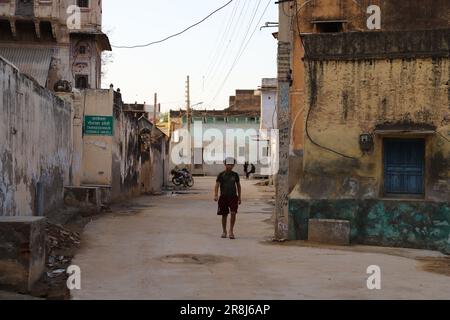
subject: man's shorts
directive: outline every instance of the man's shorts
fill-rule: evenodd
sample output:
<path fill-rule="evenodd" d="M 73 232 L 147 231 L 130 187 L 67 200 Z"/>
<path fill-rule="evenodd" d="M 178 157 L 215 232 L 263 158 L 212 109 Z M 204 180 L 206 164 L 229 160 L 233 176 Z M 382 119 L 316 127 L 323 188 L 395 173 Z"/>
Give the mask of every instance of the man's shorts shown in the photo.
<path fill-rule="evenodd" d="M 239 200 L 238 196 L 230 197 L 221 196 L 219 199 L 218 204 L 218 215 L 227 215 L 231 213 L 237 213 L 238 211 L 239 204 Z"/>

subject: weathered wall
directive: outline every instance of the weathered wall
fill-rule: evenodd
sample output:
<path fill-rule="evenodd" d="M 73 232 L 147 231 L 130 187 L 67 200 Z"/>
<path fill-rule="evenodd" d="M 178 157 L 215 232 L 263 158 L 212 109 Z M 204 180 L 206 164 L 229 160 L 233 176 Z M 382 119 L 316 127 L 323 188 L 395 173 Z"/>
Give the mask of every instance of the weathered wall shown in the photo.
<path fill-rule="evenodd" d="M 450 213 L 448 201 L 450 197 L 450 67 L 448 30 L 431 31 L 366 33 L 305 36 L 305 42 L 311 49 L 306 65 L 306 96 L 307 114 L 304 125 L 309 135 L 304 147 L 303 171 L 298 185 L 289 197 L 290 239 L 307 239 L 308 218 L 317 218 L 349 220 L 351 224 L 353 243 L 435 249 L 450 253 Z M 422 200 L 387 200 L 383 191 L 383 141 L 384 137 L 419 138 L 425 139 L 425 194 Z M 368 133 L 374 137 L 374 147 L 371 152 L 362 153 L 359 143 L 359 135 Z"/>
<path fill-rule="evenodd" d="M 168 170 L 170 163 L 168 152 L 169 148 L 169 139 L 162 131 L 155 127 L 154 127 L 152 123 L 144 117 L 138 119 L 140 130 L 140 135 L 141 165 L 140 176 L 141 192 L 149 194 L 160 193 L 167 184 L 169 176 Z"/>
<path fill-rule="evenodd" d="M 97 136 L 83 135 L 83 177 L 80 182 L 85 185 L 110 186 L 112 182 L 112 145 L 113 137 L 109 136 Z M 113 110 L 114 92 L 111 88 L 110 90 L 86 90 L 82 91 L 83 101 L 82 105 L 84 110 L 83 116 L 113 116 Z"/>
<path fill-rule="evenodd" d="M 24 75 L 0 58 L 0 216 L 28 216 L 47 213 L 63 203 L 63 186 L 70 183 L 70 168 L 72 157 L 71 141 L 72 127 L 71 105 L 65 102 L 37 84 L 34 80 Z"/>
<path fill-rule="evenodd" d="M 165 172 L 165 162 L 168 158 L 166 154 L 166 142 L 164 138 L 160 140 L 159 139 L 159 143 L 155 143 L 151 145 L 151 164 L 150 187 L 150 193 L 156 193 L 161 192 L 164 184 Z"/>
<path fill-rule="evenodd" d="M 112 147 L 112 195 L 114 200 L 120 197 L 127 197 L 140 194 L 141 190 L 140 178 L 142 162 L 142 159 L 140 146 L 138 121 L 132 114 L 123 112 L 120 105 L 116 104 L 114 112 L 114 137 Z M 143 179 L 149 179 L 149 177 L 143 177 Z"/>
<path fill-rule="evenodd" d="M 407 30 L 415 30 L 445 28 L 450 27 L 450 3 L 446 0 L 401 0 L 403 1 L 394 0 L 297 0 L 298 6 L 300 13 L 299 26 L 302 32 L 307 33 L 316 31 L 312 22 L 317 21 L 344 20 L 344 31 L 349 31 L 353 30 L 362 31 L 367 31 L 366 21 L 369 16 L 366 11 L 370 5 L 375 5 L 379 6 L 381 10 L 382 31 Z"/>
<path fill-rule="evenodd" d="M 436 133 L 424 136 L 417 132 L 416 136 L 426 138 L 426 199 L 437 201 L 447 201 L 450 197 L 450 109 L 449 96 L 450 61 L 440 49 L 425 46 L 427 43 L 439 46 L 437 33 L 417 33 L 418 40 L 424 47 L 414 47 L 423 51 L 406 51 L 408 56 L 398 56 L 406 44 L 415 42 L 408 39 L 415 34 L 387 34 L 377 35 L 370 33 L 351 36 L 311 36 L 311 42 L 323 39 L 330 45 L 332 37 L 339 44 L 329 46 L 316 46 L 317 56 L 312 54 L 307 77 L 307 103 L 310 111 L 307 123 L 309 133 L 315 143 L 343 154 L 344 156 L 328 151 L 312 143 L 310 138 L 306 141 L 303 166 L 304 172 L 300 181 L 300 186 L 293 198 L 328 199 L 355 198 L 369 199 L 382 197 L 383 177 L 382 145 L 383 137 L 376 134 L 375 129 L 386 125 L 401 128 L 427 127 L 436 129 Z M 363 155 L 359 145 L 359 136 L 364 133 L 374 134 L 375 144 L 373 152 Z M 378 57 L 374 56 L 367 57 L 364 52 L 376 53 L 367 43 L 375 44 L 378 40 L 385 43 L 384 53 L 378 51 Z M 344 45 L 356 42 L 360 45 L 347 49 Z M 442 44 L 442 48 L 448 48 L 448 38 Z M 366 41 L 354 39 L 368 37 Z M 435 39 L 427 42 L 426 38 Z"/>
<path fill-rule="evenodd" d="M 381 10 L 381 30 L 374 30 L 375 34 L 381 31 L 399 31 L 437 29 L 450 28 L 450 2 L 446 0 L 399 0 L 297 0 L 297 5 L 292 5 L 293 10 L 290 15 L 295 16 L 295 12 L 298 11 L 298 24 L 294 17 L 290 25 L 294 35 L 291 40 L 293 53 L 292 66 L 292 84 L 290 92 L 291 106 L 292 129 L 291 146 L 294 153 L 301 154 L 306 139 L 304 135 L 305 131 L 304 125 L 305 95 L 304 90 L 305 66 L 303 60 L 305 53 L 299 34 L 317 33 L 321 31 L 317 23 L 329 21 L 343 21 L 342 32 L 363 31 L 368 31 L 367 20 L 371 16 L 367 12 L 367 8 L 371 5 L 378 5 Z M 280 6 L 282 14 L 289 13 L 287 6 Z M 296 167 L 290 175 L 297 181 L 299 176 L 293 173 L 300 168 Z M 314 50 L 315 46 L 307 46 L 307 52 Z M 417 44 L 411 45 L 411 49 Z"/>
<path fill-rule="evenodd" d="M 269 130 L 277 128 L 277 112 L 276 108 L 277 104 L 277 88 L 262 88 L 261 93 L 261 129 L 267 129 Z"/>
<path fill-rule="evenodd" d="M 437 250 L 450 254 L 450 202 L 438 203 L 419 201 L 373 200 L 318 200 L 312 201 L 295 199 L 290 201 L 290 235 L 290 239 L 308 240 L 308 219 L 329 219 L 346 220 L 350 222 L 351 230 L 351 242 L 362 244 L 417 248 Z"/>
<path fill-rule="evenodd" d="M 279 21 L 278 42 L 277 65 L 277 77 L 278 81 L 277 90 L 277 127 L 279 131 L 279 169 L 275 177 L 276 197 L 276 202 L 274 215 L 275 225 L 274 235 L 278 239 L 288 239 L 288 196 L 291 191 L 289 187 L 290 171 L 290 166 L 289 162 L 290 156 L 291 130 L 291 112 L 290 87 L 292 84 L 292 78 L 291 74 L 292 68 L 292 19 L 291 19 L 293 11 L 289 2 L 284 2 L 279 4 Z"/>
<path fill-rule="evenodd" d="M 113 116 L 113 129 L 112 136 L 104 135 L 89 135 L 85 134 L 81 137 L 83 144 L 75 143 L 80 146 L 76 150 L 82 150 L 82 160 L 81 158 L 83 177 L 81 181 L 81 186 L 93 186 L 102 187 L 102 198 L 104 202 L 118 201 L 142 194 L 161 191 L 164 178 L 164 165 L 165 149 L 159 145 L 165 143 L 165 138 L 155 143 L 149 151 L 149 129 L 152 125 L 145 118 L 140 119 L 132 112 L 123 111 L 123 104 L 120 92 L 115 92 L 112 87 L 108 90 L 84 90 L 81 94 L 81 103 L 75 104 L 85 112 L 77 111 L 75 118 L 79 119 L 81 114 L 88 115 Z M 78 162 L 74 161 L 74 171 Z M 78 128 L 73 129 L 78 132 Z"/>
<path fill-rule="evenodd" d="M 72 179 L 72 185 L 77 187 L 81 186 L 81 183 L 83 179 L 83 127 L 84 105 L 84 96 L 79 92 L 75 92 L 77 93 L 73 93 L 73 124 L 72 128 L 73 152 L 72 163 L 71 167 Z"/>

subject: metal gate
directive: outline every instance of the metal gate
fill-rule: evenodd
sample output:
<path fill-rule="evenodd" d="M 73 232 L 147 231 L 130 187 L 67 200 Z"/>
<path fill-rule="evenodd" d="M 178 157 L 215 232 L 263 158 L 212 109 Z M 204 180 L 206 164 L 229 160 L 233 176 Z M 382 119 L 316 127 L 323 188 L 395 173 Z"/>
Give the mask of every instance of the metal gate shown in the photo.
<path fill-rule="evenodd" d="M 384 139 L 384 164 L 385 194 L 408 194 L 415 195 L 424 194 L 424 174 L 425 152 L 425 141 L 422 139 Z"/>

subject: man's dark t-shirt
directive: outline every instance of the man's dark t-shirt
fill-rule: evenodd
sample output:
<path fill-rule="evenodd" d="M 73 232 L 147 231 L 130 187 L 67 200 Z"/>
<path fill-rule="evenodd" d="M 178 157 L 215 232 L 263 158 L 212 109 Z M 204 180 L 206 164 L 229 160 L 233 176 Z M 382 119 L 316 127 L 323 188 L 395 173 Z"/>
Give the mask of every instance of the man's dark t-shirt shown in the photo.
<path fill-rule="evenodd" d="M 236 184 L 240 182 L 240 178 L 238 174 L 237 173 L 232 171 L 228 172 L 224 171 L 224 172 L 220 173 L 217 178 L 217 182 L 220 184 L 221 196 L 229 197 L 233 197 L 237 196 L 237 189 Z"/>

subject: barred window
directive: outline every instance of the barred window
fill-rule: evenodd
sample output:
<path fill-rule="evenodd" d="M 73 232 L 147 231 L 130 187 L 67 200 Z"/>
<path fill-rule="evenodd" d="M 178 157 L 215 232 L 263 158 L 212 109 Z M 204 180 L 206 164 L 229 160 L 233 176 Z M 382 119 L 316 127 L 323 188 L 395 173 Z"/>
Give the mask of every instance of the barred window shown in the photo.
<path fill-rule="evenodd" d="M 88 8 L 89 6 L 89 0 L 77 0 L 77 5 L 81 8 Z"/>

